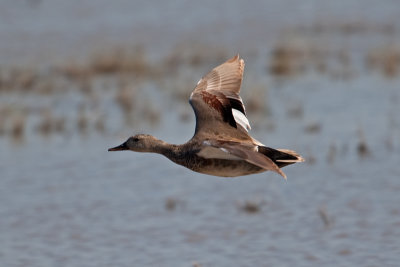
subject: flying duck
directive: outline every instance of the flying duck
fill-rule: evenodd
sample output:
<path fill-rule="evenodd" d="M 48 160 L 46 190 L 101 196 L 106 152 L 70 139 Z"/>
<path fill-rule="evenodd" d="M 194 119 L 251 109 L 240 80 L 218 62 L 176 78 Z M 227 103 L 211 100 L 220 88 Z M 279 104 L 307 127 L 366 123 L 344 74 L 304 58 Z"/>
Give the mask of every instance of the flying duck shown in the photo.
<path fill-rule="evenodd" d="M 129 150 L 139 152 L 148 152 L 161 154 L 177 164 L 181 165 L 193 171 L 205 174 L 224 177 L 234 177 L 270 171 L 276 172 L 286 179 L 286 175 L 280 168 L 294 163 L 305 161 L 302 157 L 293 150 L 283 149 L 274 149 L 266 146 L 249 135 L 250 124 L 246 116 L 245 106 L 239 94 L 245 65 L 243 60 L 238 54 L 224 63 L 216 67 L 199 81 L 190 96 L 189 101 L 195 113 L 196 123 L 194 136 L 187 142 L 180 145 L 170 144 L 146 134 L 139 134 L 129 137 L 127 141 L 116 147 L 108 149 L 108 151 L 116 151 Z"/>

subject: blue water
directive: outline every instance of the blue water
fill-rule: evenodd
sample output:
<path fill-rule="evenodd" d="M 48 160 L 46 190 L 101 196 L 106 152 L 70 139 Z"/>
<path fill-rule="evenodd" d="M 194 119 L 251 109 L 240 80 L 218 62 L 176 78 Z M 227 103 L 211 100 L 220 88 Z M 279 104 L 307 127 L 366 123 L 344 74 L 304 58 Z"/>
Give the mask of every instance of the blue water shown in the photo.
<path fill-rule="evenodd" d="M 275 79 L 264 72 L 266 57 L 262 57 L 277 39 L 281 29 L 299 24 L 306 26 L 317 20 L 365 19 L 374 26 L 380 23 L 397 23 L 398 4 L 388 1 L 376 7 L 373 1 L 362 1 L 363 9 L 359 8 L 360 1 L 332 2 L 308 1 L 299 7 L 297 1 L 271 1 L 254 4 L 225 2 L 195 3 L 176 1 L 155 5 L 130 1 L 72 2 L 43 0 L 36 2 L 1 3 L 1 40 L 1 56 L 4 65 L 39 62 L 45 65 L 86 54 L 92 46 L 106 46 L 115 43 L 149 43 L 149 54 L 156 59 L 175 44 L 192 40 L 199 34 L 206 44 L 225 45 L 229 53 L 241 50 L 247 65 L 242 94 L 245 104 L 250 100 L 254 83 L 262 85 L 266 92 L 262 100 L 268 107 L 269 112 L 248 112 L 253 136 L 271 147 L 294 149 L 305 157 L 307 162 L 286 167 L 287 181 L 272 172 L 232 179 L 207 176 L 192 172 L 158 155 L 127 152 L 111 153 L 106 149 L 121 143 L 132 133 L 147 132 L 172 143 L 183 143 L 193 135 L 195 118 L 187 101 L 173 99 L 172 93 L 159 84 L 139 87 L 148 90 L 138 96 L 154 97 L 154 103 L 161 114 L 160 123 L 155 126 L 140 120 L 140 113 L 131 126 L 123 126 L 118 107 L 110 102 L 114 98 L 112 91 L 97 91 L 103 111 L 107 113 L 107 130 L 104 134 L 91 131 L 79 135 L 69 120 L 66 133 L 42 136 L 29 127 L 22 142 L 16 142 L 8 135 L 0 135 L 0 266 L 190 266 L 197 264 L 204 266 L 397 266 L 400 259 L 400 131 L 399 78 L 388 79 L 376 72 L 370 74 L 364 70 L 362 62 L 354 63 L 357 75 L 350 79 L 336 79 L 331 76 L 312 72 L 285 80 Z M 71 90 L 64 93 L 47 96 L 37 96 L 0 92 L 0 104 L 23 104 L 33 107 L 50 105 L 56 113 L 75 118 L 82 97 Z M 365 43 L 370 40 L 371 48 L 383 39 L 399 40 L 396 32 L 390 37 L 377 37 L 376 33 L 347 37 L 328 37 L 348 45 L 351 53 L 357 54 L 357 46 L 368 47 Z M 358 155 L 357 146 L 364 138 L 370 153 L 366 156 Z M 247 201 L 260 206 L 258 212 L 249 213 L 243 207 Z M 312 123 L 320 124 L 320 130 L 310 133 L 304 129 Z M 301 107 L 301 115 L 291 117 L 290 112 L 296 105 Z M 189 112 L 188 122 L 179 120 L 180 112 Z M 203 73 L 194 74 L 193 87 Z M 34 115 L 29 115 L 28 125 L 35 124 Z"/>

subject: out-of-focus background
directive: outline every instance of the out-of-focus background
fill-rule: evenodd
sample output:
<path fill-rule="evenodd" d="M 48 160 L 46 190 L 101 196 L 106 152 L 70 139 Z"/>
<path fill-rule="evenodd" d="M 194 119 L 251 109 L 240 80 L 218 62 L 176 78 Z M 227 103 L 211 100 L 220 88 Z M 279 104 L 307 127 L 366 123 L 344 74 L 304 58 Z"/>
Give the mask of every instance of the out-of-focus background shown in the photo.
<path fill-rule="evenodd" d="M 349 0 L 345 1 L 302 1 L 290 0 L 268 1 L 100 1 L 25 0 L 0 2 L 0 266 L 356 266 L 399 266 L 400 256 L 400 4 L 396 1 Z M 174 164 L 159 155 L 132 153 L 108 153 L 108 148 L 119 144 L 134 133 L 150 133 L 171 143 L 185 143 L 194 132 L 194 116 L 188 98 L 197 81 L 207 72 L 239 52 L 247 64 L 241 93 L 253 128 L 251 134 L 271 147 L 295 149 L 306 158 L 307 162 L 286 167 L 287 182 L 273 172 L 231 179 L 201 175 Z"/>

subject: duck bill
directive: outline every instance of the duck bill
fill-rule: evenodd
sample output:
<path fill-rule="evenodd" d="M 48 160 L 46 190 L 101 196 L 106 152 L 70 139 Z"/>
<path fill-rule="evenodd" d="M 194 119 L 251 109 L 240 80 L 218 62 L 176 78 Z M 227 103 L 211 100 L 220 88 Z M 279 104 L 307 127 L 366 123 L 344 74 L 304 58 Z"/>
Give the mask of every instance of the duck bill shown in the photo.
<path fill-rule="evenodd" d="M 108 151 L 120 151 L 129 150 L 126 144 L 126 142 L 124 142 L 124 143 L 120 145 L 113 148 L 109 148 Z"/>

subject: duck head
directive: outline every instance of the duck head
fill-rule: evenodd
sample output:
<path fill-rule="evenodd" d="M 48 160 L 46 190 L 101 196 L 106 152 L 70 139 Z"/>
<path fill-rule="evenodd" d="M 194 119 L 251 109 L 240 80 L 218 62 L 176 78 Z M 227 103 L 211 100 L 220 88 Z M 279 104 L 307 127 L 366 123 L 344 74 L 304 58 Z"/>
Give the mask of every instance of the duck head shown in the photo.
<path fill-rule="evenodd" d="M 120 151 L 129 150 L 137 152 L 153 152 L 154 148 L 154 146 L 158 144 L 161 141 L 150 135 L 144 134 L 137 134 L 137 135 L 129 137 L 127 141 L 126 141 L 120 145 L 112 148 L 109 148 L 108 151 Z"/>

